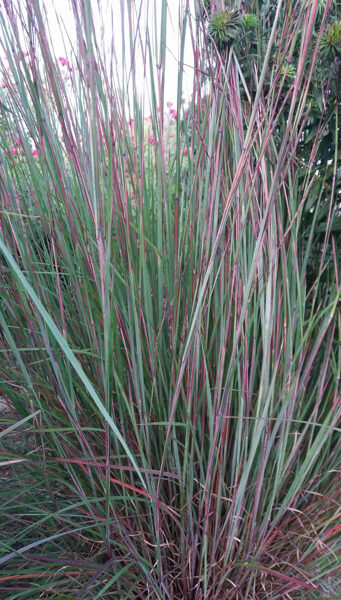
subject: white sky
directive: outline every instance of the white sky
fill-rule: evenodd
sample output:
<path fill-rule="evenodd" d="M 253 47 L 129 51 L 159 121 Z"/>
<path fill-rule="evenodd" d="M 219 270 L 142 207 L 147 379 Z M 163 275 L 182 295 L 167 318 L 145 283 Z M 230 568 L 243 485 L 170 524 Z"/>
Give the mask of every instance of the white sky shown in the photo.
<path fill-rule="evenodd" d="M 168 9 L 167 28 L 167 49 L 165 87 L 165 102 L 169 101 L 175 105 L 177 96 L 178 60 L 180 52 L 179 16 L 183 11 L 186 0 L 167 0 Z M 63 40 L 55 13 L 60 17 L 72 42 L 75 38 L 72 13 L 69 0 L 44 0 L 48 13 L 48 22 L 55 51 L 57 56 L 70 55 L 68 42 Z M 113 10 L 114 20 L 113 24 L 115 48 L 118 60 L 121 61 L 122 24 L 121 19 L 121 0 L 100 0 L 101 14 L 104 25 L 104 33 L 102 38 L 109 54 L 109 49 L 111 41 L 111 13 Z M 161 0 L 132 0 L 132 4 L 141 15 L 141 29 L 144 33 L 148 22 L 149 32 L 152 37 L 155 30 L 159 36 L 160 26 L 155 28 L 154 17 L 154 7 L 157 6 L 157 18 L 159 22 L 162 4 Z M 192 91 L 192 68 L 187 66 L 184 70 L 183 86 L 184 90 L 183 96 L 188 100 Z M 138 78 L 138 85 L 141 92 L 144 84 L 142 51 L 137 49 L 136 59 Z M 187 29 L 184 64 L 193 65 L 193 54 L 189 28 L 187 25 Z M 101 27 L 97 6 L 97 0 L 93 0 L 93 7 L 96 20 L 96 27 Z M 123 0 L 123 5 L 127 8 L 127 0 Z M 152 41 L 154 48 L 155 37 Z"/>

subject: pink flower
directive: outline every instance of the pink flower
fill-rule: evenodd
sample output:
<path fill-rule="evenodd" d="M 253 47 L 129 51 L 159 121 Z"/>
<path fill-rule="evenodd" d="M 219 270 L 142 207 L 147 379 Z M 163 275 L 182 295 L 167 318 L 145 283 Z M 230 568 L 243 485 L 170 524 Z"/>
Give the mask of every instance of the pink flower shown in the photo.
<path fill-rule="evenodd" d="M 63 57 L 59 57 L 59 60 L 62 66 L 66 66 L 67 64 L 67 60 Z"/>
<path fill-rule="evenodd" d="M 69 72 L 72 72 L 73 68 L 72 70 L 72 67 L 69 67 Z"/>
<path fill-rule="evenodd" d="M 134 122 L 134 119 L 131 118 L 127 123 L 129 126 L 133 126 Z"/>
<path fill-rule="evenodd" d="M 186 100 L 185 98 L 182 98 L 182 102 L 183 104 L 187 101 Z"/>
<path fill-rule="evenodd" d="M 34 157 L 38 157 L 38 151 L 35 149 L 32 150 L 32 154 Z"/>
<path fill-rule="evenodd" d="M 148 138 L 148 142 L 150 143 L 154 143 L 154 136 L 152 135 L 151 134 Z"/>
<path fill-rule="evenodd" d="M 17 138 L 14 138 L 14 142 L 15 146 L 18 146 L 22 144 L 22 141 L 19 135 Z"/>
<path fill-rule="evenodd" d="M 8 86 L 4 83 L 2 83 L 2 88 L 6 88 Z"/>
<path fill-rule="evenodd" d="M 17 156 L 17 150 L 13 147 L 14 148 L 10 148 L 10 153 L 15 156 Z"/>
<path fill-rule="evenodd" d="M 177 119 L 177 114 L 176 109 L 175 111 L 174 109 L 170 111 L 171 116 L 175 119 Z"/>
<path fill-rule="evenodd" d="M 188 154 L 188 150 L 186 149 L 184 149 L 183 154 L 186 156 Z"/>
<path fill-rule="evenodd" d="M 173 103 L 169 101 L 168 103 L 167 101 L 167 107 L 171 108 L 170 107 L 174 104 Z"/>

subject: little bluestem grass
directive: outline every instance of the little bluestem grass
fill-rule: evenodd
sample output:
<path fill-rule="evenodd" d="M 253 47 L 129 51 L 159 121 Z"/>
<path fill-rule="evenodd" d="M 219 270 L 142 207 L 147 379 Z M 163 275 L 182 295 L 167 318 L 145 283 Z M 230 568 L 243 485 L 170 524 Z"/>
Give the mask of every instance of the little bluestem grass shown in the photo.
<path fill-rule="evenodd" d="M 177 102 L 170 117 L 164 94 L 168 9 L 166 0 L 161 0 L 155 34 L 142 29 L 139 14 L 146 4 L 122 0 L 111 7 L 121 14 L 124 55 L 117 65 L 114 40 L 109 57 L 103 46 L 94 15 L 98 5 L 90 0 L 72 0 L 76 42 L 66 58 L 55 55 L 41 0 L 5 1 L 0 16 L 2 55 L 1 63 L 0 210 L 0 394 L 7 408 L 1 420 L 1 476 L 0 599 L 105 599 L 213 600 L 331 598 L 341 594 L 337 575 L 340 552 L 340 292 L 339 251 L 334 228 L 336 182 L 326 193 L 323 175 L 313 167 L 319 138 L 304 166 L 297 156 L 309 110 L 309 91 L 331 2 L 326 1 L 319 31 L 314 26 L 319 4 L 316 0 L 287 9 L 289 3 L 280 0 L 272 17 L 257 10 L 257 25 L 252 54 L 247 39 L 222 51 L 207 40 L 207 20 L 186 1 L 181 5 Z M 182 103 L 185 36 L 193 43 L 193 92 L 188 106 Z M 138 89 L 137 57 L 143 56 L 149 84 L 144 100 Z M 317 246 L 319 208 L 328 215 L 322 243 Z M 306 205 L 315 207 L 309 229 L 304 218 Z M 294 49 L 299 54 L 294 76 L 289 67 Z M 336 181 L 339 159 L 338 141 L 332 166 Z M 278 123 L 286 109 L 286 126 L 278 139 Z M 251 61 L 251 75 L 242 72 L 247 59 Z M 117 12 L 101 16 L 108 22 L 117 18 Z"/>

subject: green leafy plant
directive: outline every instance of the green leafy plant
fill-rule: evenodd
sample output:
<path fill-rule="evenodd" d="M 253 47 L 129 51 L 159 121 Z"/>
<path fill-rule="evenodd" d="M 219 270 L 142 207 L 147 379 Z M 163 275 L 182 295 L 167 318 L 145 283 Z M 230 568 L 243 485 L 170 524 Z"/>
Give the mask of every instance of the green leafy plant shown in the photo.
<path fill-rule="evenodd" d="M 227 49 L 231 43 L 236 40 L 240 31 L 242 23 L 239 10 L 226 8 L 225 10 L 213 14 L 210 19 L 208 25 L 208 33 L 218 49 L 220 51 Z"/>
<path fill-rule="evenodd" d="M 281 73 L 284 77 L 285 75 L 289 80 L 294 78 L 295 76 L 296 71 L 294 65 L 286 63 L 282 64 Z"/>
<path fill-rule="evenodd" d="M 341 21 L 333 21 L 328 27 L 326 31 L 323 35 L 321 41 L 321 49 L 323 53 L 327 56 L 341 56 Z"/>
<path fill-rule="evenodd" d="M 254 29 L 258 27 L 259 23 L 259 21 L 257 15 L 252 13 L 246 13 L 242 15 L 242 19 L 243 27 L 246 29 Z"/>

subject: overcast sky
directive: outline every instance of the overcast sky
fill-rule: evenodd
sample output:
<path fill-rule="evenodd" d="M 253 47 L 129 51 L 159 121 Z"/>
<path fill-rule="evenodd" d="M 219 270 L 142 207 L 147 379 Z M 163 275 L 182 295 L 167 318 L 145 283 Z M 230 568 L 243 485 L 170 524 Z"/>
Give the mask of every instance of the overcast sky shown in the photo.
<path fill-rule="evenodd" d="M 167 50 L 165 88 L 165 101 L 176 103 L 177 92 L 178 60 L 180 51 L 179 18 L 184 8 L 185 0 L 167 0 L 168 8 L 167 31 Z M 55 13 L 59 16 L 72 42 L 76 38 L 72 27 L 73 19 L 69 0 L 44 0 L 48 13 L 48 21 L 55 50 L 57 56 L 69 55 L 69 46 L 66 36 L 63 40 Z M 113 10 L 113 29 L 116 52 L 119 62 L 121 58 L 122 23 L 121 18 L 121 0 L 101 0 L 100 5 L 104 28 L 103 38 L 108 54 L 112 36 L 111 27 L 111 13 Z M 145 32 L 147 24 L 154 45 L 155 41 L 154 31 L 159 32 L 160 27 L 155 28 L 154 15 L 155 5 L 158 13 L 157 20 L 159 22 L 162 3 L 162 0 L 133 0 L 136 12 L 141 15 L 141 30 Z M 190 66 L 184 69 L 184 96 L 188 99 L 191 94 L 192 86 L 192 70 Z M 144 81 L 142 52 L 137 52 L 136 61 L 139 87 L 142 91 Z M 188 29 L 185 50 L 185 64 L 193 65 L 192 46 Z M 101 27 L 97 6 L 97 1 L 93 0 L 93 4 L 96 26 Z M 124 0 L 124 5 L 127 6 L 127 0 Z"/>

